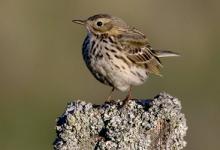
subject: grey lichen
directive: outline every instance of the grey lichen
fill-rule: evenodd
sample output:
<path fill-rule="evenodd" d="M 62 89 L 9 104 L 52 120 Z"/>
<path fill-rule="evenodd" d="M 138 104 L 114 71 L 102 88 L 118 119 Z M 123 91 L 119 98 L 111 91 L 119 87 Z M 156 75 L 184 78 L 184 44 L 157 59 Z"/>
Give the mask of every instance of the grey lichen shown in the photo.
<path fill-rule="evenodd" d="M 181 112 L 181 105 L 179 100 L 166 93 L 161 93 L 152 100 L 131 100 L 122 107 L 122 102 L 119 100 L 112 103 L 105 103 L 101 105 L 95 105 L 79 100 L 69 103 L 63 115 L 58 118 L 56 127 L 57 135 L 54 145 L 54 150 L 158 150 L 179 150 L 186 146 L 186 142 L 184 141 L 184 137 L 186 134 L 187 128 L 185 116 Z"/>

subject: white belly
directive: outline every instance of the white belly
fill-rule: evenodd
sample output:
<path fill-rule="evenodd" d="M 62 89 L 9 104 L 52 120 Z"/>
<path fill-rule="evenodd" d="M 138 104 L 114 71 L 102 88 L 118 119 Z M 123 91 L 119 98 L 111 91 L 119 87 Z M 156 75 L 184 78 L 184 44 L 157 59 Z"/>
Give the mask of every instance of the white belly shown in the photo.
<path fill-rule="evenodd" d="M 128 65 L 126 64 L 121 60 L 113 57 L 114 60 L 110 60 L 106 57 L 104 57 L 104 59 L 97 61 L 96 61 L 94 65 L 97 71 L 107 77 L 115 88 L 121 91 L 126 91 L 128 90 L 130 86 L 135 86 L 143 84 L 144 82 L 147 78 L 146 70 L 143 68 L 135 66 L 128 67 Z M 114 66 L 117 65 L 118 67 Z"/>

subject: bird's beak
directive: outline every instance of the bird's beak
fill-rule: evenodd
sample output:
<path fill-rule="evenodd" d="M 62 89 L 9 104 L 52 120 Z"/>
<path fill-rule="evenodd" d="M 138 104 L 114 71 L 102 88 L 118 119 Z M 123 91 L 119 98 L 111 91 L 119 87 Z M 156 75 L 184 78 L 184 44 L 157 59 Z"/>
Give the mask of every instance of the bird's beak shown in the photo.
<path fill-rule="evenodd" d="M 85 25 L 86 24 L 86 20 L 72 20 L 72 22 L 82 25 Z"/>

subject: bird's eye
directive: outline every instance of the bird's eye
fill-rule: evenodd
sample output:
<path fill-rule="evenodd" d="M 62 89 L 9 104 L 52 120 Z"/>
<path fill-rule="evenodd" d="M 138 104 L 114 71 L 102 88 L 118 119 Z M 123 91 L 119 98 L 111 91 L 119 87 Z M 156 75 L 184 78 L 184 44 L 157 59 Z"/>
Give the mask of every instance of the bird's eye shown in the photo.
<path fill-rule="evenodd" d="M 101 21 L 98 21 L 97 24 L 97 26 L 101 27 L 103 24 Z"/>

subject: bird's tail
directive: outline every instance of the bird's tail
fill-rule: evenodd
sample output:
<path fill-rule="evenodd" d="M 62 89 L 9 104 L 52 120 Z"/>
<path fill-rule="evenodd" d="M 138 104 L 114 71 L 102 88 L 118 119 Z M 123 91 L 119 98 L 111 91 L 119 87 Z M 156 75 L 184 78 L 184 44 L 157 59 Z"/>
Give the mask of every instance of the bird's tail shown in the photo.
<path fill-rule="evenodd" d="M 181 56 L 179 54 L 171 51 L 165 50 L 157 50 L 153 49 L 151 50 L 157 57 L 161 58 L 162 57 L 172 57 Z"/>

